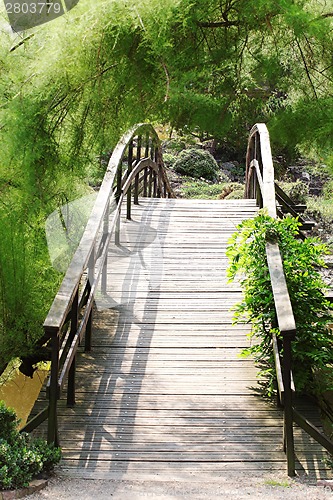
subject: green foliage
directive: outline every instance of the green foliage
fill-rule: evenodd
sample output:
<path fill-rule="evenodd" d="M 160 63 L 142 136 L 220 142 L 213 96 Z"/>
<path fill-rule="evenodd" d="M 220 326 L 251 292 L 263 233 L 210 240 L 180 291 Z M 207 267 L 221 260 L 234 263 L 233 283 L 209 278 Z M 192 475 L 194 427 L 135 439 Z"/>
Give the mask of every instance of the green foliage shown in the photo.
<path fill-rule="evenodd" d="M 0 367 L 5 366 L 12 358 L 27 355 L 33 346 L 43 333 L 42 325 L 59 283 L 61 277 L 50 265 L 45 238 L 44 228 L 38 218 L 32 216 L 29 210 L 24 218 L 21 207 L 8 205 L 4 206 L 0 201 L 0 221 L 2 229 L 0 244 Z"/>
<path fill-rule="evenodd" d="M 17 429 L 19 422 L 17 418 L 14 410 L 10 408 L 7 408 L 4 402 L 0 400 L 0 440 L 7 440 L 11 445 L 15 441 L 17 434 Z"/>
<path fill-rule="evenodd" d="M 219 168 L 217 163 L 212 155 L 208 151 L 195 148 L 191 148 L 180 152 L 174 164 L 174 169 L 177 173 L 191 177 L 198 178 L 202 178 L 213 181 L 218 178 L 218 172 Z"/>
<path fill-rule="evenodd" d="M 164 153 L 163 155 L 163 159 L 164 163 L 167 168 L 173 168 L 175 163 L 177 160 L 177 155 L 176 155 L 169 153 Z"/>
<path fill-rule="evenodd" d="M 43 439 L 32 440 L 28 434 L 18 432 L 17 427 L 19 423 L 13 410 L 6 407 L 3 401 L 0 402 L 0 489 L 4 490 L 24 487 L 28 486 L 30 481 L 38 474 L 43 471 L 50 471 L 56 463 L 58 463 L 61 457 L 60 449 L 48 445 Z"/>
<path fill-rule="evenodd" d="M 203 140 L 214 138 L 228 145 L 229 150 L 245 150 L 248 130 L 257 120 L 269 122 L 273 140 L 281 148 L 296 150 L 299 146 L 325 149 L 324 153 L 331 154 L 332 122 L 332 103 L 331 92 L 333 69 L 331 61 L 332 19 L 324 15 L 330 12 L 330 2 L 296 1 L 230 0 L 115 0 L 109 2 L 82 1 L 66 15 L 33 30 L 25 41 L 3 30 L 0 35 L 0 219 L 2 239 L 0 248 L 0 370 L 12 356 L 30 349 L 42 332 L 42 324 L 60 278 L 52 269 L 48 257 L 43 228 L 46 217 L 61 205 L 81 195 L 87 181 L 95 183 L 101 173 L 95 169 L 96 159 L 114 146 L 122 132 L 136 122 L 147 121 L 165 123 Z M 207 178 L 216 176 L 212 169 Z"/>
<path fill-rule="evenodd" d="M 289 195 L 292 200 L 295 204 L 304 204 L 307 200 L 309 193 L 308 185 L 303 182 L 298 180 L 292 185 L 289 191 Z"/>
<path fill-rule="evenodd" d="M 231 182 L 213 183 L 197 179 L 189 178 L 185 178 L 183 183 L 181 186 L 181 190 L 182 196 L 186 198 L 203 199 L 240 199 L 244 197 L 244 187 L 240 184 Z"/>
<path fill-rule="evenodd" d="M 234 189 L 233 190 L 225 199 L 231 200 L 234 199 L 243 199 L 244 197 L 244 186 L 241 186 L 241 184 L 238 188 Z"/>
<path fill-rule="evenodd" d="M 188 179 L 185 178 L 185 180 L 181 188 L 182 195 L 186 198 L 203 199 L 217 199 L 221 192 L 225 184 L 219 184 L 221 183 L 216 184 L 208 183 L 204 181 L 200 180 Z"/>
<path fill-rule="evenodd" d="M 30 446 L 33 451 L 36 455 L 40 457 L 42 464 L 42 471 L 47 472 L 51 472 L 54 467 L 61 459 L 61 449 L 48 444 L 45 439 L 39 438 L 30 441 Z"/>
<path fill-rule="evenodd" d="M 330 200 L 332 203 L 333 205 L 333 180 L 327 182 L 324 187 L 323 190 L 323 196 L 325 200 Z"/>
<path fill-rule="evenodd" d="M 313 371 L 326 367 L 333 360 L 333 333 L 327 326 L 331 320 L 330 305 L 324 296 L 325 285 L 317 268 L 324 265 L 323 256 L 327 251 L 326 247 L 315 238 L 308 238 L 304 240 L 296 239 L 300 225 L 297 220 L 289 216 L 281 220 L 272 219 L 262 210 L 256 218 L 242 222 L 232 237 L 227 252 L 230 262 L 228 273 L 229 279 L 235 279 L 236 275 L 241 274 L 241 285 L 244 291 L 244 300 L 236 308 L 235 321 L 252 321 L 253 328 L 252 335 L 256 340 L 246 353 L 254 355 L 256 361 L 263 365 L 262 372 L 268 379 L 268 392 L 272 393 L 275 368 L 271 342 L 273 330 L 280 336 L 276 323 L 274 303 L 266 257 L 266 241 L 273 238 L 278 242 L 283 260 L 283 265 L 297 328 L 296 338 L 293 342 L 293 372 L 297 390 L 314 390 Z"/>
<path fill-rule="evenodd" d="M 308 185 L 298 179 L 296 182 L 286 183 L 288 182 L 279 182 L 279 185 L 292 200 L 296 204 L 302 204 L 306 203 L 309 193 Z"/>

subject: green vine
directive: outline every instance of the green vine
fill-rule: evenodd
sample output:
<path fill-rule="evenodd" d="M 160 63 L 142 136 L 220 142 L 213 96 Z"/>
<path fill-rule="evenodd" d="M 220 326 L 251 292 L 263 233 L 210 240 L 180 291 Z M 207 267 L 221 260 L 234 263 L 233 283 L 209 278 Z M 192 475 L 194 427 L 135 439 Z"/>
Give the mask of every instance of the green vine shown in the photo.
<path fill-rule="evenodd" d="M 232 280 L 239 276 L 244 295 L 243 301 L 235 307 L 234 322 L 251 322 L 253 326 L 250 336 L 253 340 L 251 347 L 243 352 L 244 355 L 253 355 L 260 368 L 260 374 L 264 376 L 267 394 L 271 396 L 274 390 L 275 370 L 271 338 L 273 331 L 281 338 L 276 322 L 274 302 L 266 256 L 266 241 L 273 239 L 278 242 L 282 256 L 285 274 L 296 323 L 297 333 L 292 345 L 293 353 L 293 374 L 297 390 L 315 392 L 314 374 L 331 364 L 333 359 L 333 333 L 329 326 L 332 320 L 329 302 L 325 298 L 325 284 L 319 271 L 324 264 L 323 255 L 328 252 L 327 247 L 316 238 L 297 239 L 300 225 L 297 219 L 289 216 L 283 219 L 273 219 L 263 210 L 254 219 L 246 220 L 237 226 L 237 232 L 231 237 L 227 251 L 229 260 L 228 277 Z"/>

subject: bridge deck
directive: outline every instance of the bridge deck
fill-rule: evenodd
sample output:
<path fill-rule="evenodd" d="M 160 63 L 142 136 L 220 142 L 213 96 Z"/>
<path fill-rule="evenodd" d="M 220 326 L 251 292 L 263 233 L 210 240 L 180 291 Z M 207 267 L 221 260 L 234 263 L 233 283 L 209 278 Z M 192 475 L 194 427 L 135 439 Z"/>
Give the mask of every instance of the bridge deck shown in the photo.
<path fill-rule="evenodd" d="M 133 477 L 146 475 L 169 474 L 174 478 L 181 474 L 216 474 L 245 471 L 256 472 L 286 470 L 286 459 L 282 449 L 282 414 L 259 395 L 255 368 L 252 360 L 239 358 L 242 349 L 249 345 L 249 325 L 232 326 L 231 306 L 241 299 L 241 292 L 237 284 L 227 284 L 225 251 L 228 239 L 242 219 L 253 216 L 257 209 L 251 200 L 225 201 L 143 199 L 133 210 L 132 221 L 122 223 L 120 247 L 110 246 L 107 298 L 97 297 L 97 310 L 95 314 L 92 352 L 79 355 L 77 374 L 77 404 L 74 409 L 66 408 L 65 401 L 60 401 L 59 418 L 61 444 L 63 448 L 62 470 L 81 477 Z M 298 468 L 323 476 L 322 451 L 305 433 L 296 429 L 295 434 Z"/>

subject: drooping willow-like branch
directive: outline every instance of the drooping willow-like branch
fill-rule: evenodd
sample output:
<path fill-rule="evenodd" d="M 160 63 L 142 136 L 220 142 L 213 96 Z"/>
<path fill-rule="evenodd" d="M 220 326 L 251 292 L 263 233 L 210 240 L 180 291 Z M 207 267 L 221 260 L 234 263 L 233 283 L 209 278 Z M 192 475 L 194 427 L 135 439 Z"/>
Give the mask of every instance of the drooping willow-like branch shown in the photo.
<path fill-rule="evenodd" d="M 223 20 L 225 21 L 213 22 L 198 22 L 198 26 L 202 28 L 214 28 L 212 29 L 223 27 L 239 26 L 241 24 L 240 21 L 235 21 Z"/>
<path fill-rule="evenodd" d="M 301 47 L 298 39 L 296 39 L 296 43 L 300 53 L 303 62 L 307 77 L 310 83 L 310 85 L 313 91 L 315 98 L 318 99 L 318 96 L 314 85 L 311 77 L 307 63 L 305 57 L 304 53 Z"/>

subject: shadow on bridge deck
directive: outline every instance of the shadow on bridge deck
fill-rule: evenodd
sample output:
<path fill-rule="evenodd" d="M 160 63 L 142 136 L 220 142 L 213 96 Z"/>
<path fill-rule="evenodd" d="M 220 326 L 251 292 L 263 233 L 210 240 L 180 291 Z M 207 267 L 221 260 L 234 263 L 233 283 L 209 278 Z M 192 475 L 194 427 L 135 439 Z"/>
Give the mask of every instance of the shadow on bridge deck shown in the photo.
<path fill-rule="evenodd" d="M 226 473 L 260 473 L 286 470 L 286 461 L 282 446 L 283 425 L 281 412 L 258 396 L 256 373 L 252 360 L 238 357 L 242 350 L 249 345 L 249 325 L 232 326 L 231 306 L 240 300 L 241 292 L 237 284 L 227 284 L 225 251 L 228 239 L 241 219 L 253 216 L 257 209 L 251 200 L 221 201 L 144 199 L 133 211 L 131 221 L 123 221 L 120 246 L 110 246 L 107 297 L 97 296 L 92 351 L 78 356 L 76 406 L 67 409 L 65 399 L 59 402 L 59 431 L 63 450 L 62 471 L 80 477 L 107 478 L 179 477 L 195 475 L 221 476 Z M 325 476 L 324 451 L 298 428 L 295 435 L 299 471 L 312 476 Z"/>

